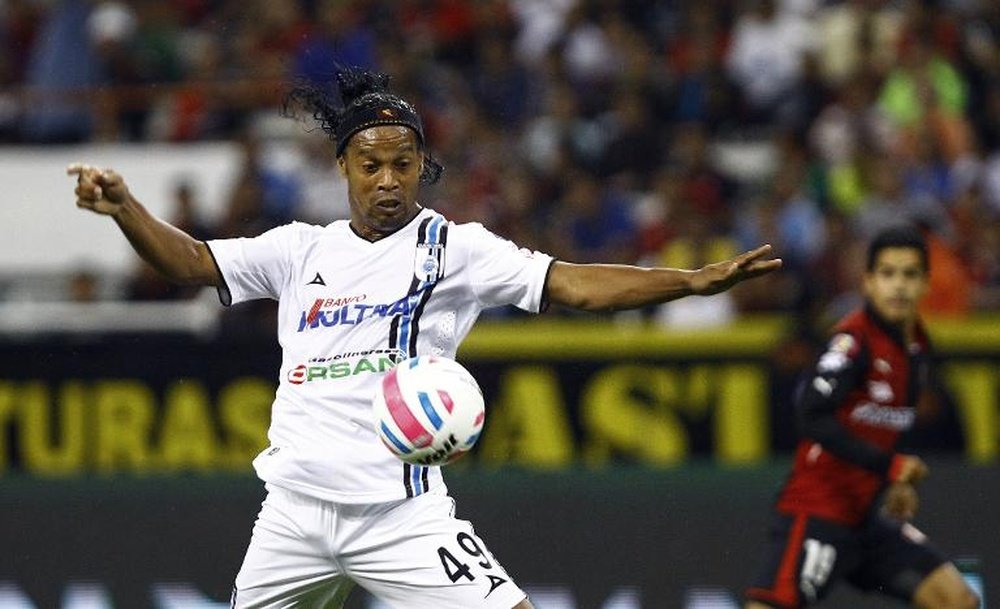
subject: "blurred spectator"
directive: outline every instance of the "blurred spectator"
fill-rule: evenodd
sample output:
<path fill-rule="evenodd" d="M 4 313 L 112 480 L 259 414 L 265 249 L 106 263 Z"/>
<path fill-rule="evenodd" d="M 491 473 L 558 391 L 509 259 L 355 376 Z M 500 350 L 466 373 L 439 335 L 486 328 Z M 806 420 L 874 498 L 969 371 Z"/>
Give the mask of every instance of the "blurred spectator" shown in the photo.
<path fill-rule="evenodd" d="M 179 47 L 181 51 L 179 59 L 187 76 L 186 80 L 173 90 L 158 97 L 146 130 L 148 139 L 178 142 L 186 142 L 220 138 L 237 131 L 242 121 L 240 107 L 234 107 L 229 98 L 234 93 L 226 91 L 226 83 L 232 79 L 226 68 L 223 45 L 216 35 L 201 31 L 187 33 Z"/>
<path fill-rule="evenodd" d="M 649 107 L 647 98 L 637 88 L 626 87 L 614 95 L 610 112 L 602 117 L 601 124 L 608 139 L 603 149 L 602 158 L 598 166 L 602 175 L 615 177 L 634 188 L 646 185 L 650 177 L 662 163 L 664 157 L 662 146 L 663 138 L 658 125 Z"/>
<path fill-rule="evenodd" d="M 580 165 L 586 168 L 596 170 L 606 145 L 606 133 L 581 113 L 578 99 L 571 88 L 566 83 L 557 83 L 548 90 L 544 111 L 528 124 L 522 135 L 522 149 L 532 168 L 540 174 L 555 174 L 567 163 Z"/>
<path fill-rule="evenodd" d="M 899 222 L 913 220 L 910 212 L 907 208 L 903 190 L 901 176 L 889 159 L 879 156 L 874 156 L 866 160 L 863 173 L 865 194 L 853 219 L 852 231 L 863 240 L 868 241 L 881 230 Z"/>
<path fill-rule="evenodd" d="M 549 243 L 557 257 L 571 262 L 582 263 L 601 261 L 613 263 L 633 263 L 636 258 L 636 230 L 625 200 L 619 193 L 603 191 L 597 178 L 583 171 L 576 170 L 563 176 L 568 188 L 558 203 L 554 217 L 549 226 Z"/>
<path fill-rule="evenodd" d="M 527 170 L 519 166 L 512 166 L 505 169 L 498 179 L 498 210 L 495 226 L 499 234 L 526 248 L 536 250 L 544 247 L 543 220 L 546 210 L 540 199 L 535 182 Z"/>
<path fill-rule="evenodd" d="M 901 132 L 903 145 L 918 146 L 928 135 L 936 139 L 945 158 L 951 162 L 971 149 L 970 133 L 964 117 L 967 100 L 967 84 L 951 62 L 935 50 L 920 33 L 914 33 L 904 41 L 900 61 L 888 74 L 879 97 L 879 105 L 886 115 Z"/>
<path fill-rule="evenodd" d="M 296 138 L 297 149 L 301 156 L 297 169 L 296 181 L 301 185 L 301 204 L 298 208 L 297 218 L 303 221 L 324 225 L 336 220 L 350 217 L 346 179 L 341 175 L 331 152 L 335 144 L 321 131 L 306 132 L 302 131 Z"/>
<path fill-rule="evenodd" d="M 475 14 L 472 4 L 463 0 L 401 0 L 398 4 L 397 15 L 404 36 L 418 46 L 428 49 L 434 58 L 463 66 L 473 56 L 476 28 Z"/>
<path fill-rule="evenodd" d="M 928 291 L 920 306 L 920 314 L 930 319 L 937 317 L 961 317 L 968 314 L 972 305 L 973 287 L 970 275 L 968 270 L 951 243 L 931 229 L 932 228 L 924 224 L 923 229 L 928 248 L 928 262 L 931 270 Z"/>
<path fill-rule="evenodd" d="M 842 89 L 849 86 L 849 82 L 858 78 L 878 77 L 888 72 L 896 60 L 898 42 L 905 23 L 905 16 L 896 3 L 882 0 L 845 0 L 830 3 L 820 10 L 816 18 L 817 56 L 820 73 L 829 84 Z"/>
<path fill-rule="evenodd" d="M 779 232 L 780 248 L 793 269 L 808 267 L 824 247 L 826 236 L 826 230 L 824 218 L 817 201 L 811 197 L 804 187 L 804 167 L 798 163 L 792 162 L 783 165 L 775 177 L 768 194 L 770 201 L 767 205 L 773 205 Z"/>
<path fill-rule="evenodd" d="M 811 147 L 825 168 L 827 186 L 826 199 L 830 206 L 839 213 L 852 215 L 857 214 L 867 195 L 865 176 L 872 155 L 881 155 L 887 148 L 891 132 L 886 119 L 874 103 L 874 87 L 869 77 L 860 76 L 847 82 L 835 98 L 821 112 L 812 124 L 808 135 Z"/>
<path fill-rule="evenodd" d="M 604 9 L 596 2 L 581 2 L 568 14 L 565 37 L 562 41 L 562 57 L 569 80 L 576 94 L 580 99 L 585 113 L 590 114 L 601 106 L 616 76 L 624 73 L 629 60 L 615 44 L 615 40 L 626 35 L 620 31 L 630 26 L 611 8 Z"/>
<path fill-rule="evenodd" d="M 559 41 L 565 32 L 567 16 L 579 0 L 510 0 L 509 5 L 517 24 L 518 33 L 514 45 L 517 57 L 528 65 L 534 65 L 542 61 Z"/>
<path fill-rule="evenodd" d="M 667 115 L 678 123 L 696 122 L 704 124 L 713 131 L 732 119 L 733 103 L 733 94 L 723 65 L 728 43 L 728 35 L 720 22 L 720 16 L 709 3 L 694 3 L 687 7 L 684 21 L 678 32 L 667 43 L 666 60 L 675 77 L 672 99 Z"/>
<path fill-rule="evenodd" d="M 140 57 L 137 34 L 139 21 L 136 12 L 131 6 L 115 1 L 102 1 L 94 4 L 87 21 L 87 31 L 89 42 L 96 55 L 99 66 L 99 84 L 107 86 L 134 86 L 142 83 L 144 66 L 140 65 Z M 96 113 L 96 137 L 106 140 L 116 140 L 123 131 L 127 140 L 141 139 L 146 109 L 134 107 L 127 99 L 116 99 L 114 104 L 100 104 Z M 158 75 L 150 73 L 150 81 L 156 82 Z M 120 100 L 125 102 L 125 109 L 118 106 Z"/>
<path fill-rule="evenodd" d="M 947 209 L 960 190 L 956 174 L 943 157 L 936 140 L 928 135 L 915 138 L 907 152 L 893 156 L 894 168 L 900 175 L 903 195 L 909 215 L 914 219 L 928 222 L 941 232 L 950 234 L 950 221 Z"/>
<path fill-rule="evenodd" d="M 745 121 L 770 125 L 787 123 L 798 111 L 802 90 L 797 87 L 802 77 L 805 54 L 812 50 L 812 36 L 808 23 L 796 16 L 778 11 L 777 0 L 745 0 L 746 9 L 735 22 L 731 46 L 726 61 L 730 76 L 741 91 L 745 105 L 742 116 Z"/>
<path fill-rule="evenodd" d="M 43 18 L 43 8 L 30 0 L 11 0 L 0 4 L 0 142 L 12 142 L 20 139 L 21 111 L 15 97 L 11 92 L 12 87 L 25 80 L 28 64 Z"/>
<path fill-rule="evenodd" d="M 363 1 L 321 0 L 315 5 L 315 24 L 294 48 L 294 75 L 320 85 L 329 83 L 337 65 L 352 65 L 370 69 L 377 68 L 377 54 L 375 33 L 366 21 Z"/>
<path fill-rule="evenodd" d="M 100 284 L 99 275 L 95 272 L 89 269 L 81 268 L 72 273 L 69 279 L 67 287 L 67 297 L 69 301 L 76 303 L 90 303 L 100 301 Z"/>
<path fill-rule="evenodd" d="M 676 125 L 671 140 L 671 147 L 667 161 L 677 173 L 680 179 L 678 195 L 684 206 L 690 207 L 692 211 L 707 218 L 715 234 L 725 233 L 732 230 L 731 202 L 737 193 L 737 186 L 713 166 L 709 148 L 710 143 L 707 129 L 696 123 L 685 123 Z"/>
<path fill-rule="evenodd" d="M 635 221 L 638 238 L 638 257 L 642 264 L 650 265 L 660 253 L 665 244 L 679 234 L 677 217 L 685 213 L 690 213 L 688 202 L 683 200 L 681 196 L 682 177 L 680 171 L 664 165 L 652 178 L 649 188 L 638 193 L 635 197 L 632 208 L 632 214 Z"/>
<path fill-rule="evenodd" d="M 191 298 L 199 293 L 200 288 L 186 287 L 169 282 L 145 262 L 140 261 L 132 277 L 126 282 L 126 297 L 130 300 L 142 301 L 157 300 L 171 300 Z M 171 224 L 199 240 L 207 240 L 215 237 L 215 231 L 201 218 L 194 186 L 186 180 L 181 179 L 176 183 L 173 193 L 174 208 L 172 213 Z"/>
<path fill-rule="evenodd" d="M 476 67 L 470 74 L 469 78 L 472 94 L 476 100 L 482 113 L 486 119 L 507 129 L 519 129 L 526 118 L 528 110 L 530 81 L 528 73 L 522 66 L 514 61 L 508 42 L 498 35 L 488 35 L 479 40 L 476 50 L 478 59 Z"/>
<path fill-rule="evenodd" d="M 44 143 L 66 143 L 83 141 L 90 137 L 93 121 L 86 96 L 72 95 L 69 91 L 100 84 L 100 63 L 88 36 L 89 3 L 84 0 L 67 0 L 59 4 L 48 13 L 31 51 L 25 73 L 25 83 L 37 93 L 26 106 L 23 129 L 23 137 L 30 141 Z"/>
<path fill-rule="evenodd" d="M 244 236 L 258 234 L 276 226 L 290 222 L 295 216 L 296 211 L 302 200 L 302 185 L 294 173 L 274 164 L 265 152 L 264 147 L 258 136 L 249 129 L 244 132 L 240 140 L 243 156 L 240 172 L 230 195 L 225 217 L 219 231 L 222 236 Z"/>

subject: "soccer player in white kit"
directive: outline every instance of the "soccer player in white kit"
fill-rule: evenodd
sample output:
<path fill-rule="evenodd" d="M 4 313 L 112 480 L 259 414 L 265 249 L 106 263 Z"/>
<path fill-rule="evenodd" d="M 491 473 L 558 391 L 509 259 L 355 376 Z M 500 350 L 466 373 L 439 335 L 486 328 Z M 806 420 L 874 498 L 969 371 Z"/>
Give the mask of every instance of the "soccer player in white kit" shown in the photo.
<path fill-rule="evenodd" d="M 176 283 L 216 286 L 224 305 L 268 297 L 278 301 L 278 336 L 283 354 L 268 436 L 270 444 L 253 462 L 267 492 L 233 590 L 233 608 L 340 608 L 355 584 L 400 609 L 531 609 L 531 602 L 489 551 L 469 522 L 457 519 L 439 467 L 412 466 L 399 461 L 378 441 L 371 418 L 371 398 L 381 377 L 399 361 L 422 353 L 453 357 L 483 308 L 512 304 L 537 313 L 550 303 L 591 311 L 637 308 L 695 294 L 709 295 L 781 267 L 781 260 L 768 258 L 769 245 L 696 270 L 570 263 L 518 247 L 477 224 L 455 224 L 417 202 L 420 181 L 435 182 L 442 168 L 427 154 L 420 117 L 410 104 L 388 90 L 387 76 L 346 68 L 337 75 L 341 101 L 336 105 L 315 88 L 299 87 L 288 98 L 309 112 L 334 142 L 338 166 L 348 182 L 350 218 L 319 227 L 294 222 L 253 237 L 200 242 L 153 216 L 131 195 L 119 173 L 86 165 L 72 165 L 78 206 L 113 218 L 136 250 L 152 266 Z"/>

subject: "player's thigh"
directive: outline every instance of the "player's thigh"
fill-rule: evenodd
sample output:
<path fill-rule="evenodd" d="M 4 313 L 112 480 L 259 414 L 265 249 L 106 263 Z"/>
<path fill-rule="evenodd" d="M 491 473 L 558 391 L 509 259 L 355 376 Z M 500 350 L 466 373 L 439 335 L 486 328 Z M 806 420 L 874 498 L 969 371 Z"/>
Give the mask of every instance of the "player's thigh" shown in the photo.
<path fill-rule="evenodd" d="M 811 604 L 825 597 L 833 584 L 854 566 L 859 559 L 858 543 L 850 528 L 802 515 L 775 514 L 771 524 L 759 571 L 751 587 L 744 592 L 748 608 L 756 604 L 783 609 L 797 608 Z"/>
<path fill-rule="evenodd" d="M 929 541 L 923 533 L 909 523 L 903 523 L 878 515 L 870 521 L 866 531 L 866 558 L 857 575 L 859 586 L 865 589 L 878 589 L 889 595 L 922 608 L 947 609 L 970 609 L 977 606 L 976 597 L 958 571 Z"/>
<path fill-rule="evenodd" d="M 403 502 L 381 518 L 359 538 L 364 544 L 355 544 L 340 556 L 341 563 L 355 581 L 381 600 L 398 609 L 512 609 L 527 597 L 492 554 L 469 522 L 454 517 L 454 501 L 446 495 L 427 494 Z"/>
<path fill-rule="evenodd" d="M 354 584 L 341 573 L 329 558 L 322 543 L 325 538 L 323 528 L 324 512 L 329 510 L 318 500 L 269 485 L 268 493 L 253 528 L 250 542 L 234 586 L 232 606 L 242 609 L 299 607 L 320 608 L 340 608 Z"/>

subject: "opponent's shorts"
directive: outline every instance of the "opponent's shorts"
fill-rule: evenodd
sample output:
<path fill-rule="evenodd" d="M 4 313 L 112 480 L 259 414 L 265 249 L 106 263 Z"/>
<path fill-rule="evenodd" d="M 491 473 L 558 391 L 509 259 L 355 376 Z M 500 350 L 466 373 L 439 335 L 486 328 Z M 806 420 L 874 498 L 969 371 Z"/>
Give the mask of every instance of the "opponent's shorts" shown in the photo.
<path fill-rule="evenodd" d="M 510 609 L 527 597 L 487 549 L 469 522 L 454 518 L 454 500 L 441 491 L 422 494 L 417 497 L 383 504 L 359 505 L 332 503 L 268 484 L 268 492 L 253 529 L 251 541 L 235 583 L 231 605 L 235 608 L 340 608 L 356 584 L 390 606 L 403 609 Z"/>
<path fill-rule="evenodd" d="M 842 579 L 864 591 L 875 590 L 907 602 L 911 601 L 918 585 L 946 560 L 914 526 L 874 514 L 858 527 L 850 527 L 800 514 L 794 516 L 776 513 L 773 519 L 759 574 L 745 594 L 746 599 L 758 601 L 782 609 L 799 608 L 813 603 L 827 595 L 832 584 Z"/>

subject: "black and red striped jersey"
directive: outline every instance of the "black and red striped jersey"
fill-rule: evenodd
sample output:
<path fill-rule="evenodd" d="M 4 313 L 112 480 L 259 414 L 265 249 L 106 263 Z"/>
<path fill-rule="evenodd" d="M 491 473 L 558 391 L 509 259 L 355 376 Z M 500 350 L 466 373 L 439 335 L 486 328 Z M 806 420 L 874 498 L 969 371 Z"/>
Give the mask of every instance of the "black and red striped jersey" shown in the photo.
<path fill-rule="evenodd" d="M 837 324 L 823 354 L 819 357 L 814 370 L 798 395 L 797 410 L 801 435 L 791 472 L 779 495 L 777 506 L 779 511 L 792 514 L 807 514 L 853 526 L 861 522 L 888 479 L 896 446 L 902 434 L 915 422 L 917 397 L 930 386 L 930 344 L 924 328 L 918 324 L 915 340 L 906 345 L 901 331 L 882 319 L 869 306 L 851 313 Z"/>

